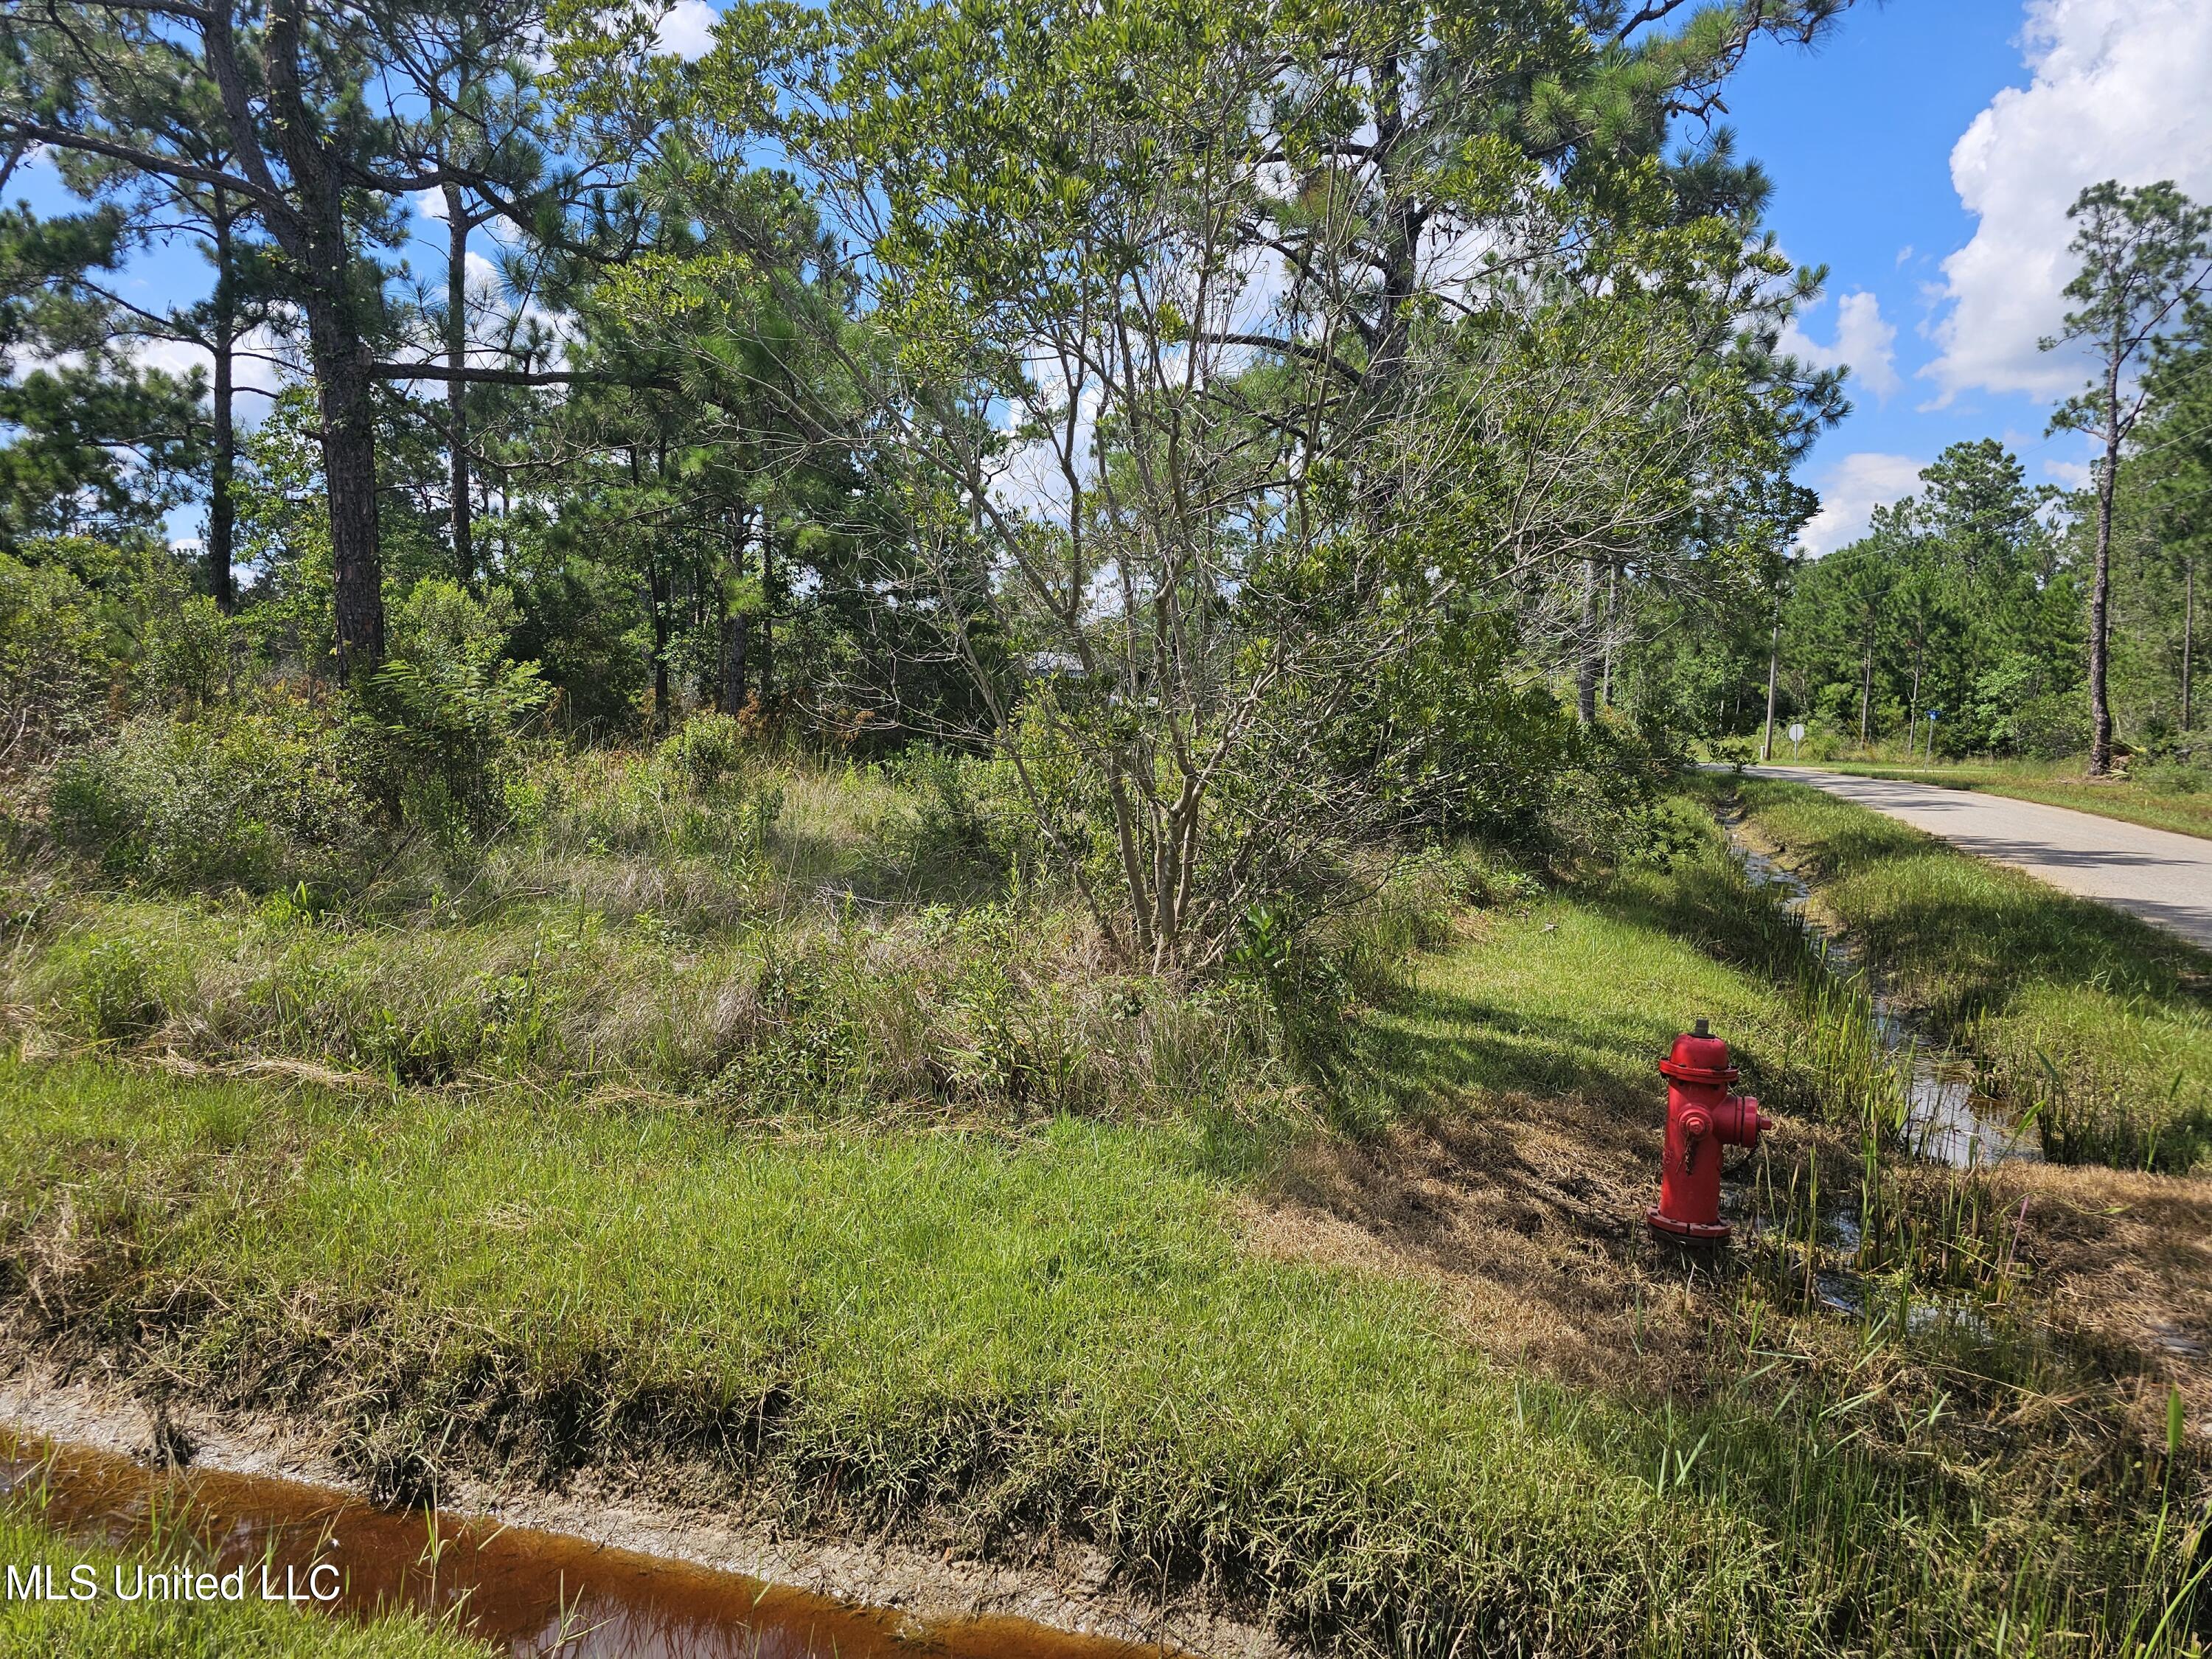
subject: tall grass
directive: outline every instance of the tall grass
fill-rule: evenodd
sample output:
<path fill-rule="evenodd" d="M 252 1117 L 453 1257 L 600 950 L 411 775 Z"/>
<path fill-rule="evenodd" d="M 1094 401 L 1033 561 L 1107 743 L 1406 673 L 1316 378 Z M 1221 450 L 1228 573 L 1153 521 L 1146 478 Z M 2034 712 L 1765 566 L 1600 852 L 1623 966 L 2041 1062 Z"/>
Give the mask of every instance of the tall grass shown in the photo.
<path fill-rule="evenodd" d="M 1110 957 L 1086 912 L 993 851 L 951 760 L 884 769 L 738 753 L 703 760 L 678 739 L 649 755 L 595 752 L 540 762 L 529 777 L 527 823 L 467 862 L 404 861 L 343 901 L 308 890 L 176 896 L 84 878 L 56 881 L 19 919 L 0 961 L 0 1000 L 35 1051 L 83 1048 L 238 1071 L 285 1069 L 390 1085 L 695 1096 L 731 1118 L 1158 1114 L 1251 1100 L 1296 1085 L 1334 1038 L 1346 1000 L 1376 992 L 1410 947 L 1442 937 L 1443 917 L 1479 891 L 1480 867 L 1460 854 L 1378 855 L 1352 902 L 1296 931 L 1283 956 L 1217 981 L 1126 971 Z"/>
<path fill-rule="evenodd" d="M 1725 838 L 1706 811 L 1686 798 L 1675 802 L 1680 845 L 1664 868 L 1632 867 L 1614 876 L 1597 898 L 1610 909 L 1694 943 L 1703 951 L 1763 975 L 1782 990 L 1790 1010 L 1759 1054 L 1763 1085 L 1776 1104 L 1802 1115 L 1849 1124 L 1872 1123 L 1893 1133 L 1903 1131 L 1909 1105 L 1910 1063 L 1887 1050 L 1873 995 L 1863 975 L 1830 959 L 1801 915 L 1784 906 L 1776 891 L 1755 880 L 1729 850 Z"/>
<path fill-rule="evenodd" d="M 1820 880 L 1820 900 L 1868 958 L 1880 963 L 1891 993 L 1936 1029 L 1975 1050 L 1987 1065 L 1984 1083 L 2039 1126 L 2046 1153 L 2060 1160 L 2185 1171 L 2212 1154 L 2212 957 L 2120 912 L 2061 893 L 1845 801 L 1798 787 L 1752 778 L 1741 785 L 1741 799 L 1759 833 L 1784 848 Z"/>
<path fill-rule="evenodd" d="M 0 1560 L 21 1570 L 39 1564 L 50 1565 L 65 1591 L 72 1567 L 90 1566 L 100 1594 L 92 1601 L 0 1599 L 0 1652 L 26 1659 L 491 1659 L 495 1650 L 453 1629 L 400 1611 L 356 1620 L 252 1598 L 239 1601 L 119 1602 L 112 1595 L 115 1569 L 143 1561 L 151 1568 L 191 1559 L 188 1539 L 158 1539 L 134 1551 L 57 1530 L 43 1521 L 36 1483 L 0 1502 Z"/>
<path fill-rule="evenodd" d="M 1514 1373 L 1456 1341 L 1415 1285 L 1246 1255 L 1194 1135 L 1060 1121 L 1027 1139 L 933 1133 L 737 1139 L 695 1109 L 642 1106 L 625 1115 L 510 1096 L 459 1108 L 420 1092 L 380 1103 L 77 1067 L 0 1071 L 0 1236 L 16 1306 L 64 1352 L 128 1339 L 146 1364 L 220 1402 L 322 1409 L 384 1491 L 422 1492 L 456 1458 L 553 1474 L 591 1456 L 684 1454 L 804 1524 L 947 1525 L 978 1545 L 1034 1529 L 1088 1537 L 1150 1577 L 1212 1584 L 1312 1644 L 1371 1654 L 2117 1653 L 2186 1573 L 2185 1540 L 2151 1525 L 2142 1477 L 2112 1478 L 2086 1402 L 2028 1459 L 1977 1474 L 1978 1438 L 1936 1410 L 1894 1331 L 1834 1368 L 1774 1365 L 1802 1343 L 1749 1300 L 1717 1302 L 1702 1398 L 1620 1400 Z"/>

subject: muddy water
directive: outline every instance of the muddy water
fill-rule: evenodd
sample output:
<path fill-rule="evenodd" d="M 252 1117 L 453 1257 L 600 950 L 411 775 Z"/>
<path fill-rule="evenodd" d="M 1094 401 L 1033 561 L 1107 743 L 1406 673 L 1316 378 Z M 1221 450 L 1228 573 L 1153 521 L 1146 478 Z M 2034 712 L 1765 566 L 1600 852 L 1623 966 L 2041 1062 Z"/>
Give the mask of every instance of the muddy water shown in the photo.
<path fill-rule="evenodd" d="M 569 1659 L 1134 1659 L 1162 1650 L 1067 1633 L 1011 1617 L 921 1624 L 894 1610 L 860 1607 L 741 1576 L 479 1518 L 380 1510 L 330 1489 L 272 1477 L 211 1470 L 161 1474 L 114 1453 L 0 1431 L 0 1492 L 30 1497 L 42 1490 L 48 1523 L 124 1547 L 144 1542 L 156 1522 L 173 1539 L 179 1519 L 204 1552 L 205 1570 L 246 1568 L 250 1595 L 294 1589 L 305 1604 L 359 1618 L 396 1606 L 453 1619 L 520 1659 L 556 1652 Z"/>
<path fill-rule="evenodd" d="M 1948 1051 L 1901 1018 L 1877 989 L 1873 997 L 1875 1027 L 1886 1050 L 1910 1067 L 1907 1118 L 1901 1139 L 1915 1154 L 1956 1168 L 1971 1168 L 2003 1160 L 2039 1160 L 2041 1154 L 2031 1132 L 2018 1126 L 2000 1103 L 1977 1091 L 1972 1063 Z M 1778 890 L 1784 908 L 1802 919 L 1824 963 L 1833 971 L 1848 974 L 1857 968 L 1847 942 L 1833 939 L 1805 916 L 1810 889 L 1803 878 L 1742 842 L 1734 824 L 1728 824 L 1729 838 L 1747 873 L 1756 884 Z"/>

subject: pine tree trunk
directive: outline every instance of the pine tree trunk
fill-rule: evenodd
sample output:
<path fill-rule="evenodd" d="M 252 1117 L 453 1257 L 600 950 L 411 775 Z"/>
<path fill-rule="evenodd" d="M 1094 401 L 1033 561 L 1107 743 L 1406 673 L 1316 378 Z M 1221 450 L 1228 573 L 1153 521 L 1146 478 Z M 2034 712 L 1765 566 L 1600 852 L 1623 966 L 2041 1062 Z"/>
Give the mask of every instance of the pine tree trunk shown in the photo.
<path fill-rule="evenodd" d="M 759 698 L 763 711 L 769 707 L 773 693 L 774 645 L 772 622 L 775 599 L 773 544 L 768 510 L 764 506 L 762 511 L 760 560 L 763 600 L 759 632 Z"/>
<path fill-rule="evenodd" d="M 311 353 L 319 397 L 321 437 L 331 523 L 337 663 L 341 677 L 350 679 L 375 670 L 385 650 L 373 388 L 365 345 L 351 325 L 343 296 L 313 290 L 306 301 Z"/>
<path fill-rule="evenodd" d="M 2090 607 L 2089 673 L 2092 714 L 2092 738 L 2088 769 L 2090 776 L 2108 775 L 2112 768 L 2113 728 L 2108 694 L 2108 625 L 2110 588 L 2109 558 L 2121 436 L 2118 408 L 2118 378 L 2122 354 L 2115 342 L 2108 365 L 2104 463 L 2099 477 L 2094 570 Z"/>
<path fill-rule="evenodd" d="M 750 617 L 744 612 L 733 613 L 725 623 L 723 648 L 723 682 L 721 690 L 721 703 L 724 713 L 735 715 L 744 707 Z"/>
<path fill-rule="evenodd" d="M 1865 750 L 1870 743 L 1870 708 L 1872 637 L 1870 632 L 1863 642 L 1860 738 L 1861 750 Z"/>
<path fill-rule="evenodd" d="M 2193 689 L 2193 601 L 2194 558 L 2185 562 L 2185 632 L 2181 670 L 2181 729 L 2185 734 L 2193 728 L 2192 692 Z"/>
<path fill-rule="evenodd" d="M 235 504 L 234 495 L 235 459 L 234 373 L 237 330 L 234 258 L 231 222 L 225 194 L 220 188 L 214 192 L 212 213 L 216 250 L 216 276 L 213 301 L 211 417 L 211 464 L 208 541 L 204 558 L 208 588 L 217 606 L 227 615 L 235 610 L 234 545 Z"/>
<path fill-rule="evenodd" d="M 653 688 L 653 718 L 656 727 L 668 720 L 671 690 L 668 657 L 668 635 L 664 574 L 657 560 L 647 560 L 645 598 L 649 618 Z"/>
<path fill-rule="evenodd" d="M 297 204 L 270 222 L 302 292 L 311 362 L 319 396 L 325 485 L 329 498 L 337 668 L 342 678 L 357 679 L 376 670 L 385 649 L 372 365 L 356 302 L 343 173 L 322 140 L 323 125 L 310 110 L 301 70 L 306 8 L 302 0 L 270 0 L 263 18 L 263 57 L 271 106 L 271 129 L 294 184 Z M 217 7 L 207 37 L 211 56 L 231 59 L 230 9 Z"/>
<path fill-rule="evenodd" d="M 1778 592 L 1774 605 L 1771 640 L 1769 671 L 1767 679 L 1764 732 L 1761 752 L 1762 763 L 1771 760 L 1777 698 L 1781 599 Z"/>
<path fill-rule="evenodd" d="M 465 586 L 475 588 L 477 572 L 472 545 L 471 507 L 465 380 L 460 376 L 466 365 L 466 265 L 468 225 L 462 191 L 450 182 L 442 187 L 448 228 L 446 336 L 447 358 L 453 376 L 447 383 L 451 538 L 457 574 Z"/>

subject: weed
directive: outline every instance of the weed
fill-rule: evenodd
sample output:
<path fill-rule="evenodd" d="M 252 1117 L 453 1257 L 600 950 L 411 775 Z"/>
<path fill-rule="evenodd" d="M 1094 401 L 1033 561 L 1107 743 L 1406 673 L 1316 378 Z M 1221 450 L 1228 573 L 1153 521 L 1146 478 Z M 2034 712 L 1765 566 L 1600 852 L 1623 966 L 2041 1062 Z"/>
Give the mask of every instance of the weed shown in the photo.
<path fill-rule="evenodd" d="M 2212 964 L 2203 953 L 2113 909 L 2058 892 L 1855 805 L 1798 786 L 1751 779 L 1741 796 L 1759 830 L 1820 878 L 1820 898 L 1865 956 L 1881 963 L 1891 992 L 1942 1032 L 1972 1048 L 1987 1063 L 1986 1085 L 2038 1126 L 2046 1153 L 2061 1160 L 2185 1171 L 2212 1152 L 2212 1009 L 2203 991 Z"/>

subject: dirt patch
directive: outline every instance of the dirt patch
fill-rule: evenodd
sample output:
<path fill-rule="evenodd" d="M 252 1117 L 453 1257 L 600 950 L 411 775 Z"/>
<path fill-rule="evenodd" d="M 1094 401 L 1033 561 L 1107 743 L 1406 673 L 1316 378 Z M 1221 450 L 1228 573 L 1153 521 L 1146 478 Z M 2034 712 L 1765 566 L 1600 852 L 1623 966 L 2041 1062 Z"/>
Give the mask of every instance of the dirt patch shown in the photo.
<path fill-rule="evenodd" d="M 894 1608 L 928 1625 L 981 1619 L 1021 1619 L 1062 1631 L 1225 1659 L 1282 1659 L 1291 1651 L 1270 1632 L 1187 1598 L 1161 1602 L 1114 1577 L 1104 1554 L 1073 1540 L 1032 1539 L 1023 1559 L 967 1559 L 953 1545 L 926 1547 L 893 1538 L 798 1538 L 742 1515 L 675 1498 L 708 1485 L 709 1473 L 672 1465 L 586 1471 L 558 1492 L 459 1476 L 441 1490 L 443 1508 L 800 1589 L 866 1607 Z M 239 1418 L 171 1402 L 155 1411 L 125 1389 L 64 1379 L 35 1367 L 0 1383 L 0 1426 L 148 1461 L 188 1448 L 193 1466 L 356 1491 L 357 1485 L 313 1426 L 270 1417 Z"/>
<path fill-rule="evenodd" d="M 1502 1362 L 1527 1364 L 1565 1382 L 1654 1395 L 1699 1385 L 1735 1261 L 1728 1255 L 1698 1255 L 1653 1238 L 1644 1216 L 1656 1191 L 1662 1108 L 1632 1116 L 1611 1103 L 1510 1097 L 1483 1109 L 1410 1120 L 1369 1143 L 1328 1139 L 1305 1145 L 1282 1168 L 1268 1199 L 1245 1206 L 1249 1241 L 1267 1255 L 1424 1279 L 1469 1340 Z M 2080 1352 L 2129 1400 L 2146 1432 L 2162 1436 L 2167 1386 L 2182 1389 L 2192 1423 L 2212 1437 L 2212 1182 L 2078 1167 L 2011 1164 L 1971 1176 L 1927 1166 L 1899 1170 L 1919 1211 L 1939 1206 L 1937 1188 L 1965 1181 L 1990 1183 L 1990 1206 L 2026 1216 L 2004 1231 L 2027 1271 L 2021 1304 L 2027 1320 Z M 1854 1142 L 1834 1130 L 1790 1119 L 1768 1151 L 1782 1172 L 1808 1156 L 1819 1158 L 1824 1190 L 1850 1192 L 1859 1173 Z M 1840 1343 L 1847 1322 L 1829 1317 Z"/>
<path fill-rule="evenodd" d="M 2161 1413 L 2166 1386 L 2180 1388 L 2193 1416 L 2212 1434 L 2212 1181 L 2125 1172 L 2090 1166 L 2041 1166 L 2005 1171 L 2006 1187 L 2027 1204 L 2022 1246 L 2036 1269 L 2030 1287 L 2053 1325 L 2081 1334 L 2110 1356 L 2117 1369 L 2131 1370 Z"/>
<path fill-rule="evenodd" d="M 1525 1361 L 1565 1380 L 1608 1386 L 1660 1384 L 1697 1370 L 1705 1321 L 1692 1280 L 1708 1270 L 1699 1259 L 1657 1243 L 1644 1221 L 1656 1197 L 1662 1107 L 1633 1117 L 1607 1102 L 1502 1097 L 1484 1111 L 1433 1115 L 1399 1125 L 1375 1141 L 1317 1140 L 1301 1148 L 1279 1171 L 1274 1202 L 1248 1206 L 1248 1232 L 1255 1247 L 1271 1255 L 1395 1273 L 1413 1272 L 1439 1289 L 1455 1321 L 1478 1346 L 1502 1358 Z"/>

